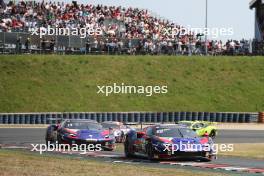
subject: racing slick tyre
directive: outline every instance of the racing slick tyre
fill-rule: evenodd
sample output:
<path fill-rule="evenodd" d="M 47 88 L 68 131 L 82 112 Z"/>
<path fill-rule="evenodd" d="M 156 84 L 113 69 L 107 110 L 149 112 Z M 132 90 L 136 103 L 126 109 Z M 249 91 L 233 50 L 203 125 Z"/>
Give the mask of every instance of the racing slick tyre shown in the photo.
<path fill-rule="evenodd" d="M 134 153 L 133 148 L 129 143 L 129 141 L 127 137 L 124 143 L 124 148 L 125 156 L 128 158 L 134 157 Z"/>
<path fill-rule="evenodd" d="M 146 152 L 149 160 L 154 160 L 154 153 L 153 146 L 151 142 L 148 142 L 146 146 Z"/>
<path fill-rule="evenodd" d="M 103 151 L 113 151 L 115 149 L 105 148 L 104 147 Z"/>
<path fill-rule="evenodd" d="M 115 147 L 110 148 L 106 147 L 101 148 L 104 150 L 102 151 L 113 151 Z"/>
<path fill-rule="evenodd" d="M 126 136 L 122 130 L 121 135 L 121 141 L 119 142 L 124 143 L 126 139 Z"/>
<path fill-rule="evenodd" d="M 210 162 L 217 159 L 216 155 L 215 155 L 209 154 L 211 155 L 206 155 L 199 161 L 206 162 Z"/>
<path fill-rule="evenodd" d="M 204 158 L 200 159 L 201 162 L 211 162 L 213 160 L 209 157 Z"/>
<path fill-rule="evenodd" d="M 46 137 L 45 139 L 47 147 L 49 144 L 56 144 L 57 140 L 57 137 L 53 138 L 49 139 L 51 138 Z"/>
<path fill-rule="evenodd" d="M 213 130 L 213 132 L 212 130 L 209 136 L 210 137 L 213 139 L 215 139 L 216 135 L 216 131 Z"/>

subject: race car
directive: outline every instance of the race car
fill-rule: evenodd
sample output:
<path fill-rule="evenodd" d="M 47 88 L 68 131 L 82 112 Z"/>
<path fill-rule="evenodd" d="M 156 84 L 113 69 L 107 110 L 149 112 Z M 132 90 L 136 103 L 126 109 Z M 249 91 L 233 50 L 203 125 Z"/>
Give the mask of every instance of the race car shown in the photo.
<path fill-rule="evenodd" d="M 215 125 L 217 124 L 213 122 L 201 121 L 181 121 L 178 123 L 189 128 L 193 130 L 197 133 L 198 136 L 205 136 L 209 135 L 211 138 L 215 138 L 217 134 L 217 129 Z"/>
<path fill-rule="evenodd" d="M 47 128 L 46 133 L 46 143 L 53 143 L 57 142 L 59 144 L 68 144 L 70 145 L 75 144 L 79 145 L 84 144 L 92 144 L 97 145 L 95 144 L 100 144 L 102 149 L 112 151 L 115 147 L 115 138 L 114 136 L 109 129 L 107 129 L 103 128 L 101 124 L 97 123 L 96 121 L 88 120 L 80 120 L 76 119 L 72 120 L 67 119 L 69 120 L 64 120 L 61 124 L 53 125 L 51 125 Z"/>
<path fill-rule="evenodd" d="M 105 128 L 108 128 L 113 130 L 113 133 L 115 137 L 117 143 L 120 143 L 124 142 L 125 139 L 125 135 L 132 129 L 129 126 L 125 125 L 121 122 L 111 121 L 105 121 L 100 124 Z"/>
<path fill-rule="evenodd" d="M 126 139 L 124 143 L 124 152 L 126 157 L 144 156 L 151 160 L 158 159 L 167 159 L 186 158 L 190 159 L 206 161 L 210 161 L 216 157 L 216 153 L 213 146 L 213 140 L 209 137 L 200 137 L 192 130 L 186 127 L 180 125 L 174 124 L 161 124 L 157 125 L 151 126 L 145 128 L 141 131 L 132 130 L 126 135 Z"/>

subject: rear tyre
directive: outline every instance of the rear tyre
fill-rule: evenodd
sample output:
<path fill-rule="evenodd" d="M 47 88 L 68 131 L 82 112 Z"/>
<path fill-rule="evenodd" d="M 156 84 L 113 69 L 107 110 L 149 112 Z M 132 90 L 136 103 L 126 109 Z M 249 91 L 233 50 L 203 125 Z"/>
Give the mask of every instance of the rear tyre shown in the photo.
<path fill-rule="evenodd" d="M 134 157 L 134 153 L 132 145 L 130 145 L 130 143 L 127 137 L 124 143 L 124 149 L 125 155 L 127 158 L 131 158 Z"/>

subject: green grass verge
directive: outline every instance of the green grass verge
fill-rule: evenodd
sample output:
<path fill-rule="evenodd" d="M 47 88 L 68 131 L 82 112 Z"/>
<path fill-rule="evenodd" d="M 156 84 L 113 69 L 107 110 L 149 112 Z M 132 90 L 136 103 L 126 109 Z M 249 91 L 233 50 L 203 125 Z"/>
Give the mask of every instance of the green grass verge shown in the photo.
<path fill-rule="evenodd" d="M 73 56 L 51 55 L 25 55 L 21 56 L 0 56 L 0 112 L 18 112 L 83 111 L 264 111 L 264 57 L 180 57 L 158 56 Z M 147 97 L 143 95 L 127 94 L 111 95 L 107 97 L 101 94 L 97 94 L 97 85 L 113 85 L 113 83 L 132 85 L 167 85 L 169 93 Z"/>
<path fill-rule="evenodd" d="M 219 155 L 224 156 L 231 156 L 245 158 L 249 158 L 264 159 L 264 150 L 263 152 L 264 144 L 262 143 L 243 143 L 241 144 L 234 144 L 234 151 L 230 152 L 220 152 Z"/>
<path fill-rule="evenodd" d="M 81 159 L 58 156 L 49 156 L 36 154 L 27 152 L 10 150 L 0 150 L 0 168 L 1 172 L 0 175 L 7 176 L 19 176 L 23 175 L 28 176 L 34 175 L 43 176 L 59 176 L 57 175 L 70 176 L 74 175 L 83 176 L 138 176 L 136 175 L 145 176 L 164 176 L 162 175 L 171 176 L 187 176 L 198 175 L 196 176 L 223 175 L 215 172 L 201 172 L 197 170 L 193 171 L 185 169 L 161 168 L 154 168 L 141 166 L 137 165 L 115 164 L 94 161 Z"/>

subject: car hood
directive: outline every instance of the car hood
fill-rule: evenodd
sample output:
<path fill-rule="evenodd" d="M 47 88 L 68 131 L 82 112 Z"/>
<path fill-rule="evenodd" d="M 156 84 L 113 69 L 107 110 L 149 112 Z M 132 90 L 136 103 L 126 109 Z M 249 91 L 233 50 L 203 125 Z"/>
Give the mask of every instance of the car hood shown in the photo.
<path fill-rule="evenodd" d="M 159 137 L 160 140 L 165 143 L 180 144 L 207 144 L 209 141 L 209 139 L 205 137 L 203 138 L 198 137 L 194 138 L 181 138 L 165 137 Z"/>
<path fill-rule="evenodd" d="M 164 143 L 161 145 L 157 145 L 158 150 L 164 151 L 164 148 L 167 148 L 165 149 L 166 151 L 168 146 L 169 147 L 171 151 L 175 151 L 188 152 L 208 151 L 212 150 L 212 144 L 209 139 L 210 138 L 200 138 L 196 137 L 198 138 L 160 138 L 158 139 Z M 168 143 L 169 145 L 169 146 L 167 145 Z"/>
<path fill-rule="evenodd" d="M 85 129 L 83 130 L 78 130 L 77 133 L 77 137 L 81 139 L 86 139 L 84 140 L 89 139 L 108 139 L 110 138 L 109 134 L 109 130 L 89 130 Z"/>

